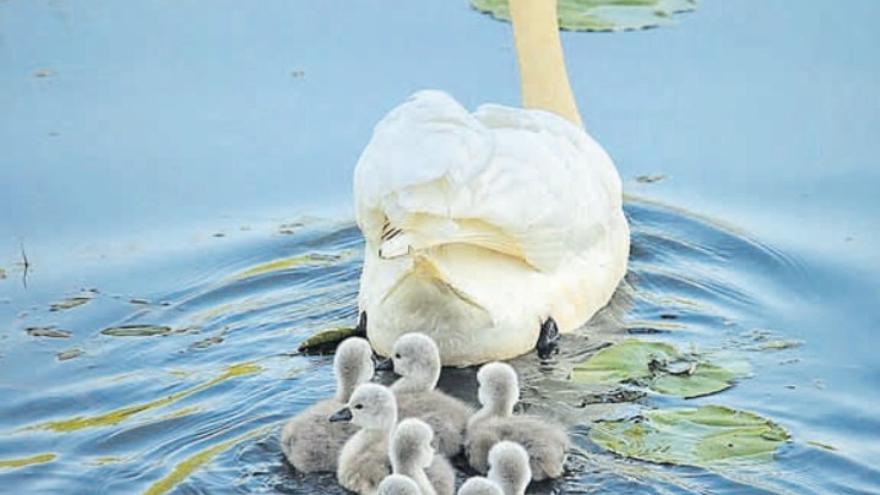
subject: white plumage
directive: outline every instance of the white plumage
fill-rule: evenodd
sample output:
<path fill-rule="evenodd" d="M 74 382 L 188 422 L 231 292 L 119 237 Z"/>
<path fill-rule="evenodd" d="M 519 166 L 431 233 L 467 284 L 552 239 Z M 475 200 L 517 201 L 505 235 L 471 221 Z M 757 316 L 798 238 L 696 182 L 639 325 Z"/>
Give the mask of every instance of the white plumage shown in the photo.
<path fill-rule="evenodd" d="M 395 340 L 405 332 L 420 331 L 437 341 L 445 365 L 467 365 L 518 356 L 534 348 L 542 323 L 552 316 L 563 333 L 582 325 L 609 300 L 625 271 L 629 248 L 629 231 L 622 209 L 621 183 L 613 163 L 603 149 L 581 128 L 550 112 L 485 104 L 471 114 L 450 96 L 440 91 L 420 91 L 389 113 L 377 126 L 355 169 L 355 194 L 358 222 L 367 243 L 358 305 L 368 316 L 368 336 L 377 352 L 388 356 Z"/>

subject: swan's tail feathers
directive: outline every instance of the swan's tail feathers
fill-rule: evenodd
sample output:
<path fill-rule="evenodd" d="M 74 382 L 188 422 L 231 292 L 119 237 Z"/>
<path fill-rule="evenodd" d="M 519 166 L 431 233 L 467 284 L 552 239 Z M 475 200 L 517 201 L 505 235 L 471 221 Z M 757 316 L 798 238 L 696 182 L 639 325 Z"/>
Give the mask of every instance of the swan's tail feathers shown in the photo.
<path fill-rule="evenodd" d="M 414 275 L 430 280 L 435 285 L 445 291 L 450 293 L 463 302 L 479 309 L 486 309 L 468 294 L 454 285 L 450 279 L 427 257 L 423 256 L 414 256 Z"/>
<path fill-rule="evenodd" d="M 386 220 L 383 229 L 379 253 L 382 258 L 388 259 L 412 254 L 448 245 L 460 244 L 474 246 L 518 259 L 528 264 L 531 263 L 520 241 L 514 236 L 498 227 L 478 219 L 451 219 L 423 213 L 409 214 L 398 225 Z"/>
<path fill-rule="evenodd" d="M 464 245 L 473 246 L 513 258 L 529 266 L 536 271 L 552 271 L 560 264 L 573 236 L 568 232 L 552 232 L 545 228 L 539 231 L 529 228 L 510 231 L 482 220 L 470 218 L 452 219 L 424 213 L 411 213 L 398 222 L 386 221 L 383 228 L 379 252 L 380 258 L 389 259 L 411 255 L 450 245 Z"/>

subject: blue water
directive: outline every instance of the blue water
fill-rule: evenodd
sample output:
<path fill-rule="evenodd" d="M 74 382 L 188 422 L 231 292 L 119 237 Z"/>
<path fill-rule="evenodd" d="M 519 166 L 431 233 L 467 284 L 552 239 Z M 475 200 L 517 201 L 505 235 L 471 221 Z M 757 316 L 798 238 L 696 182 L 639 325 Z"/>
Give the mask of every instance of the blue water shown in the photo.
<path fill-rule="evenodd" d="M 55 456 L 23 467 L 0 467 L 0 490 L 21 493 L 141 493 L 151 489 L 186 493 L 332 490 L 332 479 L 297 476 L 282 461 L 276 445 L 279 421 L 330 391 L 329 359 L 293 355 L 298 343 L 314 331 L 354 321 L 361 240 L 351 220 L 351 172 L 376 120 L 411 92 L 426 87 L 446 89 L 471 108 L 486 101 L 517 105 L 518 85 L 508 26 L 468 10 L 466 1 L 397 2 L 389 6 L 367 1 L 281 2 L 88 2 L 5 0 L 0 5 L 0 262 L 7 278 L 0 280 L 0 461 L 46 454 Z M 847 2 L 707 1 L 672 27 L 624 34 L 564 34 L 569 70 L 589 130 L 612 154 L 624 179 L 634 233 L 631 271 L 613 304 L 568 346 L 556 366 L 542 369 L 529 355 L 515 362 L 526 379 L 526 403 L 551 402 L 573 429 L 578 450 L 565 481 L 535 488 L 536 492 L 661 493 L 880 493 L 880 423 L 873 407 L 880 402 L 880 365 L 875 357 L 880 267 L 880 174 L 877 162 L 880 125 L 880 33 L 875 26 L 880 4 L 869 0 Z M 790 429 L 794 440 L 779 452 L 775 462 L 750 473 L 719 473 L 626 461 L 601 451 L 585 437 L 591 421 L 625 409 L 679 404 L 655 395 L 635 405 L 578 409 L 580 391 L 564 380 L 565 370 L 599 344 L 646 326 L 669 329 L 649 338 L 729 350 L 752 363 L 752 376 L 727 392 L 687 403 L 718 403 L 759 412 Z M 741 343 L 757 330 L 804 343 L 796 349 L 755 353 Z M 124 323 L 167 325 L 173 333 L 155 337 L 108 337 L 99 330 Z M 295 267 L 244 277 L 257 264 L 290 256 L 306 256 Z M 445 387 L 472 400 L 467 371 L 445 377 Z M 89 289 L 90 303 L 64 311 L 50 311 L 49 305 Z M 72 334 L 66 338 L 33 337 L 26 328 L 53 325 Z M 47 423 L 85 417 L 77 428 L 47 429 Z M 666 178 L 648 185 L 634 178 L 658 173 Z M 56 354 L 73 348 L 83 354 L 61 361 Z M 30 260 L 26 274 L 21 262 L 22 247 Z"/>

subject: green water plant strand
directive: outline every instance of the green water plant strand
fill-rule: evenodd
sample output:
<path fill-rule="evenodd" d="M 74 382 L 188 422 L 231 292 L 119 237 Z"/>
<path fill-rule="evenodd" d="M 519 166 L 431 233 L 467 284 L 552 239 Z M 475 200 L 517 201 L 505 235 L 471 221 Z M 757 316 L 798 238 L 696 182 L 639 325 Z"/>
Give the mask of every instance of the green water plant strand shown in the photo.
<path fill-rule="evenodd" d="M 185 459 L 176 465 L 170 473 L 150 486 L 144 493 L 144 495 L 161 495 L 171 490 L 197 470 L 214 459 L 216 456 L 240 443 L 256 436 L 268 430 L 268 427 L 261 427 L 229 440 L 223 442 L 201 451 Z"/>
<path fill-rule="evenodd" d="M 230 366 L 220 375 L 206 382 L 191 388 L 174 393 L 162 398 L 147 402 L 119 408 L 99 415 L 91 416 L 78 416 L 70 419 L 45 422 L 28 429 L 43 429 L 58 432 L 70 432 L 88 428 L 111 426 L 124 421 L 137 414 L 171 404 L 184 398 L 205 390 L 229 379 L 240 376 L 256 373 L 262 370 L 261 366 L 251 363 L 241 363 Z"/>
<path fill-rule="evenodd" d="M 43 453 L 24 458 L 12 459 L 0 459 L 0 469 L 5 469 L 18 468 L 36 464 L 48 463 L 54 460 L 57 456 L 53 453 Z"/>

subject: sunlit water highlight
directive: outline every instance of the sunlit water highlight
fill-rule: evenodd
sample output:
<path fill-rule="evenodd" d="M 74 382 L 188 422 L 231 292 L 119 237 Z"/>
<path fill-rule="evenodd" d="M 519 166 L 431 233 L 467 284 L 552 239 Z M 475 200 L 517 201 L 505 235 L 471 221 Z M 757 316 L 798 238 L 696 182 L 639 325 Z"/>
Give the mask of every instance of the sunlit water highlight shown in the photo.
<path fill-rule="evenodd" d="M 209 245 L 144 265 L 116 268 L 92 280 L 88 302 L 59 312 L 51 309 L 66 293 L 25 308 L 14 299 L 1 307 L 11 328 L 0 342 L 3 404 L 0 408 L 0 485 L 34 493 L 179 493 L 340 492 L 330 476 L 304 476 L 293 472 L 282 458 L 276 442 L 283 419 L 333 392 L 331 358 L 297 355 L 297 344 L 317 330 L 352 323 L 356 318 L 356 295 L 363 240 L 353 224 L 312 220 L 284 231 L 233 231 Z M 582 331 L 564 339 L 562 353 L 554 362 L 541 364 L 533 354 L 513 361 L 524 378 L 524 409 L 554 416 L 571 426 L 576 446 L 565 480 L 534 486 L 534 492 L 730 493 L 748 488 L 754 493 L 854 493 L 880 489 L 880 473 L 868 463 L 859 463 L 845 448 L 835 452 L 825 447 L 835 436 L 815 436 L 796 425 L 798 401 L 784 403 L 799 394 L 815 395 L 822 385 L 810 378 L 802 348 L 759 350 L 761 342 L 792 337 L 772 327 L 773 314 L 804 280 L 807 268 L 799 262 L 729 227 L 651 202 L 630 200 L 626 209 L 634 228 L 630 274 L 610 305 Z M 723 403 L 754 410 L 793 430 L 794 441 L 781 449 L 773 463 L 718 472 L 694 468 L 664 467 L 622 459 L 596 448 L 586 437 L 592 421 L 634 414 L 640 408 L 685 404 Z M 743 379 L 730 391 L 690 402 L 652 395 L 617 404 L 600 389 L 576 385 L 566 379 L 572 366 L 609 342 L 631 335 L 721 351 L 750 362 L 754 378 Z M 441 386 L 467 400 L 475 402 L 474 369 L 446 370 Z M 137 324 L 168 327 L 167 333 L 147 336 L 107 336 L 102 329 Z M 35 337 L 26 328 L 49 325 L 72 333 L 68 338 Z M 759 385 L 758 377 L 784 378 L 790 387 Z M 142 287 L 140 275 L 152 279 L 159 273 L 156 291 Z M 183 277 L 174 267 L 188 262 L 198 268 Z M 79 355 L 57 355 L 75 348 Z M 2 289 L 19 282 L 7 279 Z"/>

